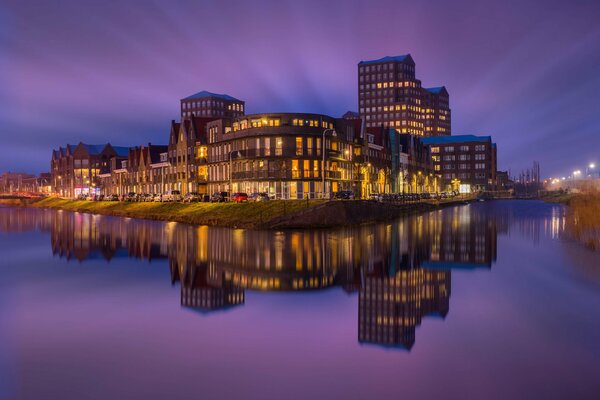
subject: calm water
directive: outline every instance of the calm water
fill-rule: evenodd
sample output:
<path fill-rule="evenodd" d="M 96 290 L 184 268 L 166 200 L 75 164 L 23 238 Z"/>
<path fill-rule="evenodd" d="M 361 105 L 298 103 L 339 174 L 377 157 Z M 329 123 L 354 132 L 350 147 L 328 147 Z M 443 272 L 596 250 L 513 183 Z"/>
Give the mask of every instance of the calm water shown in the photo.
<path fill-rule="evenodd" d="M 340 230 L 261 232 L 202 227 L 46 210 L 0 208 L 0 399 L 319 399 L 437 398 L 442 399 L 600 399 L 600 256 L 563 237 L 563 209 L 543 202 L 479 202 L 387 223 Z"/>

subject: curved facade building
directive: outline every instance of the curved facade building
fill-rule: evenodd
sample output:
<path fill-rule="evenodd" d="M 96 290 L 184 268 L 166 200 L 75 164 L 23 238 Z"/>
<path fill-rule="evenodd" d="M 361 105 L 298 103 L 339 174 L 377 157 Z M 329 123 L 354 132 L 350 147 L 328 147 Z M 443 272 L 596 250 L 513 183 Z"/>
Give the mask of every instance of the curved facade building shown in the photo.
<path fill-rule="evenodd" d="M 293 113 L 270 113 L 249 115 L 232 119 L 218 119 L 207 124 L 207 141 L 208 193 L 221 191 L 236 192 L 265 192 L 276 198 L 291 199 L 318 198 L 340 190 L 356 190 L 360 178 L 357 166 L 362 158 L 362 140 L 360 136 L 360 120 L 339 119 L 319 114 Z"/>

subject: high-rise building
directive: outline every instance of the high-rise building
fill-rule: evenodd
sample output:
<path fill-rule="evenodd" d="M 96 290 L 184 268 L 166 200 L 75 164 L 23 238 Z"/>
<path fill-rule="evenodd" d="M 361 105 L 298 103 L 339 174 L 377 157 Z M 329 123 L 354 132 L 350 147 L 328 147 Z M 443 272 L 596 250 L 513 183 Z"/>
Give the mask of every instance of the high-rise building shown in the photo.
<path fill-rule="evenodd" d="M 202 91 L 180 100 L 181 108 L 181 116 L 182 120 L 193 115 L 197 117 L 220 118 L 233 118 L 243 116 L 245 111 L 245 102 L 225 94 L 217 94 L 206 91 Z"/>
<path fill-rule="evenodd" d="M 398 56 L 387 56 L 379 59 L 358 62 L 358 82 L 359 114 L 365 121 L 367 127 L 388 127 L 396 129 L 398 133 L 408 133 L 423 136 L 450 135 L 451 125 L 449 101 L 449 95 L 445 87 L 427 89 L 422 87 L 421 82 L 415 75 L 415 63 L 410 54 Z"/>
<path fill-rule="evenodd" d="M 451 131 L 451 116 L 449 104 L 449 95 L 447 89 L 443 87 L 426 88 L 423 92 L 424 130 L 424 136 L 441 136 L 450 135 Z"/>

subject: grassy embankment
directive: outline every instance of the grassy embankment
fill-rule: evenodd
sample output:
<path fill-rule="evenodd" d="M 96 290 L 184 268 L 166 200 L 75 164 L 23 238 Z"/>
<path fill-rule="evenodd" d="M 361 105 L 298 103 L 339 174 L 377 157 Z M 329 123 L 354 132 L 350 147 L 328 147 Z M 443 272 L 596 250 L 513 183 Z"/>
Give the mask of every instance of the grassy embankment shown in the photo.
<path fill-rule="evenodd" d="M 600 193 L 579 194 L 574 194 L 569 196 L 565 201 L 568 207 L 565 228 L 567 232 L 593 250 L 600 249 Z"/>
<path fill-rule="evenodd" d="M 567 204 L 570 199 L 575 195 L 565 191 L 548 191 L 541 195 L 540 198 L 541 200 L 552 203 L 560 203 Z"/>
<path fill-rule="evenodd" d="M 432 201 L 413 204 L 402 204 L 398 205 L 366 201 L 282 200 L 253 203 L 194 203 L 190 204 L 170 203 L 102 202 L 78 201 L 54 198 L 48 198 L 40 200 L 22 200 L 17 204 L 13 201 L 9 205 L 17 205 L 38 208 L 47 208 L 106 215 L 157 220 L 182 222 L 192 224 L 257 229 L 312 228 L 322 228 L 358 224 L 368 222 L 389 220 L 404 215 L 431 210 L 435 208 L 464 202 L 465 199 L 445 200 L 440 202 Z M 4 200 L 0 204 L 6 204 Z"/>
<path fill-rule="evenodd" d="M 175 203 L 143 202 L 108 202 L 78 201 L 55 198 L 47 198 L 37 201 L 30 202 L 28 206 L 38 208 L 48 208 L 89 213 L 156 220 L 175 221 L 203 225 L 253 228 L 262 226 L 273 219 L 321 204 L 322 200 L 274 201 L 251 203 L 193 203 L 189 204 Z"/>

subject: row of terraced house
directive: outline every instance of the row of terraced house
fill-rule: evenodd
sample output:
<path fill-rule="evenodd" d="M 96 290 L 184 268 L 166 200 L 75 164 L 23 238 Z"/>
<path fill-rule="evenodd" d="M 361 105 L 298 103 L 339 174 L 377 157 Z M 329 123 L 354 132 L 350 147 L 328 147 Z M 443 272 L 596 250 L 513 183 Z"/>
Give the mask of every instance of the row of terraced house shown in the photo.
<path fill-rule="evenodd" d="M 180 100 L 180 120 L 170 122 L 168 143 L 163 145 L 150 144 L 134 147 L 78 144 L 65 146 L 53 151 L 51 165 L 53 191 L 61 196 L 72 197 L 84 194 L 168 193 L 173 190 L 206 194 L 223 191 L 232 192 L 265 192 L 275 198 L 294 199 L 327 197 L 333 192 L 349 190 L 364 198 L 373 193 L 397 193 L 438 192 L 468 186 L 468 190 L 494 188 L 496 177 L 496 147 L 489 136 L 451 136 L 449 94 L 445 87 L 425 89 L 415 77 L 415 66 L 411 55 L 359 62 L 358 66 L 359 78 L 359 113 L 349 112 L 340 117 L 305 113 L 266 113 L 245 115 L 245 102 L 228 95 L 203 91 Z"/>

